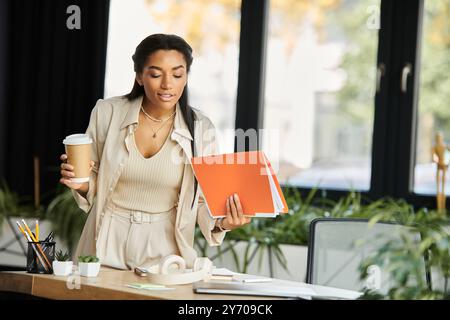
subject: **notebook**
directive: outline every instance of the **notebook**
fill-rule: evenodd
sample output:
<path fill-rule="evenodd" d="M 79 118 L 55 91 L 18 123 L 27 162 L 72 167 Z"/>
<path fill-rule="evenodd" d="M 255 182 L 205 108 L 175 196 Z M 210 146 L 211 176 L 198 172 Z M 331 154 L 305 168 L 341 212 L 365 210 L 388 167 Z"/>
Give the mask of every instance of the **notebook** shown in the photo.
<path fill-rule="evenodd" d="M 288 207 L 275 173 L 268 159 L 263 151 L 251 151 L 247 152 L 232 153 L 201 157 L 193 157 L 192 162 L 193 170 L 203 194 L 211 217 L 225 217 L 227 212 L 226 203 L 226 198 L 236 193 L 238 194 L 243 210 L 245 216 L 256 217 L 275 217 L 281 213 L 288 213 Z"/>

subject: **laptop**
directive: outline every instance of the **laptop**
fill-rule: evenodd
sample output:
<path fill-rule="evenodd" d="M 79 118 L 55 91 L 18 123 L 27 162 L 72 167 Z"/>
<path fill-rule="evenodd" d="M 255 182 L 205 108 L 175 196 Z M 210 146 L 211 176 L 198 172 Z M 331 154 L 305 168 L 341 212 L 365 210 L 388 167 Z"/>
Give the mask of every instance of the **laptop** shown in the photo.
<path fill-rule="evenodd" d="M 271 282 L 248 283 L 244 282 L 208 280 L 210 281 L 200 281 L 193 284 L 194 293 L 211 294 L 241 295 L 254 296 L 279 297 L 286 298 L 309 299 L 307 300 L 316 299 L 349 300 L 357 299 L 361 296 L 361 292 L 337 288 L 325 286 L 313 285 L 299 282 L 277 279 L 272 279 Z"/>
<path fill-rule="evenodd" d="M 271 282 L 267 283 L 253 283 L 222 281 L 201 281 L 194 283 L 193 288 L 195 293 L 219 294 L 236 295 L 259 296 L 294 298 L 307 298 L 318 294 L 311 288 L 304 286 L 285 286 Z"/>

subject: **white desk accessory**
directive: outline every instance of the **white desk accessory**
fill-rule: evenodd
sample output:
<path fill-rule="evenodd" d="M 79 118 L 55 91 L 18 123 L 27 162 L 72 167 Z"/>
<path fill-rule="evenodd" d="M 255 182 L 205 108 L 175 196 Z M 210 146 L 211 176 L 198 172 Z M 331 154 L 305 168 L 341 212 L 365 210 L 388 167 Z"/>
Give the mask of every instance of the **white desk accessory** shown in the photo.
<path fill-rule="evenodd" d="M 195 259 L 193 269 L 186 269 L 186 263 L 184 259 L 177 255 L 170 255 L 162 259 L 160 263 L 147 269 L 141 268 L 135 268 L 136 273 L 147 277 L 151 283 L 169 285 L 174 285 L 187 284 L 202 280 L 208 280 L 211 276 L 213 265 L 211 261 L 207 258 L 199 258 Z"/>

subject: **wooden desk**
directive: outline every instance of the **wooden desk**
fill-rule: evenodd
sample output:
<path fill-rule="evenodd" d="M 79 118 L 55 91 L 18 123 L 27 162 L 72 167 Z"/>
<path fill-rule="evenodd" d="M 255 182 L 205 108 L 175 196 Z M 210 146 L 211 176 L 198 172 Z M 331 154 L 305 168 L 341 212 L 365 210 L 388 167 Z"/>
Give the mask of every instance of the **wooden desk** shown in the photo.
<path fill-rule="evenodd" d="M 69 289 L 70 286 L 75 287 L 74 275 L 66 277 L 50 275 L 32 274 L 21 271 L 10 271 L 0 272 L 0 291 L 7 291 L 26 294 L 49 299 L 65 299 L 114 300 L 118 299 L 123 300 L 131 299 L 135 300 L 150 299 L 189 300 L 197 300 L 228 299 L 237 300 L 239 299 L 250 300 L 256 299 L 261 300 L 272 300 L 277 299 L 272 297 L 260 297 L 229 295 L 195 294 L 192 289 L 192 284 L 187 285 L 169 286 L 175 288 L 175 290 L 165 291 L 154 291 L 133 289 L 125 286 L 125 284 L 134 283 L 147 283 L 145 277 L 140 277 L 136 275 L 131 271 L 125 271 L 102 267 L 98 277 L 94 278 L 79 277 L 80 283 L 79 289 Z"/>

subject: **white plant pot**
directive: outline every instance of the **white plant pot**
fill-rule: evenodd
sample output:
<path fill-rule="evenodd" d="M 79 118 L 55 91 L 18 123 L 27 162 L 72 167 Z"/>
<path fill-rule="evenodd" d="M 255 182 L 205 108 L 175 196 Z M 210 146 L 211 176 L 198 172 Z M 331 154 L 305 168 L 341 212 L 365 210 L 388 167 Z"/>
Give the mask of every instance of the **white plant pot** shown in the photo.
<path fill-rule="evenodd" d="M 67 276 L 71 274 L 72 272 L 73 261 L 58 261 L 54 260 L 52 264 L 53 270 L 54 275 L 59 276 Z"/>
<path fill-rule="evenodd" d="M 95 277 L 98 275 L 100 268 L 100 262 L 88 262 L 90 263 L 83 262 L 79 262 L 78 265 L 79 271 L 81 276 L 90 277 Z"/>

